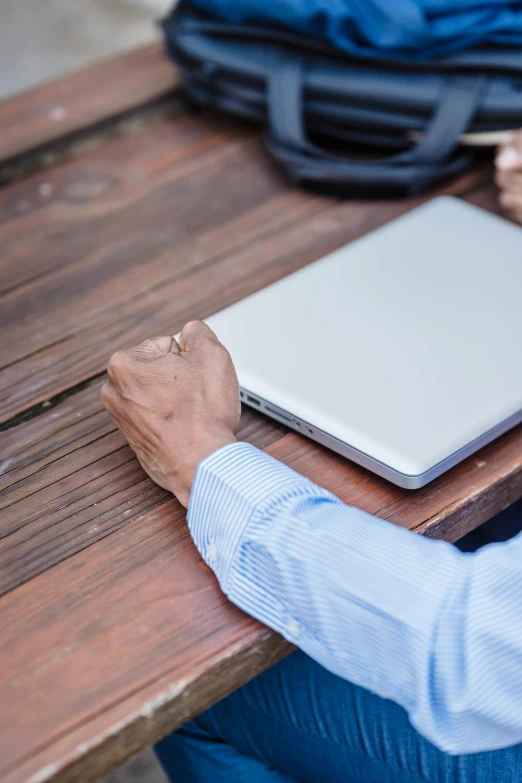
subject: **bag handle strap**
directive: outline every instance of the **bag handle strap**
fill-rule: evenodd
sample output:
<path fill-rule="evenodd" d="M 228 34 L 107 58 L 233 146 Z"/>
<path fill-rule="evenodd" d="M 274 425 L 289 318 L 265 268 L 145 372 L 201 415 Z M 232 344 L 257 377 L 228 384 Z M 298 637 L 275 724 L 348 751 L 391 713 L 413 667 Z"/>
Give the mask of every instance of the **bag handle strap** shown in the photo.
<path fill-rule="evenodd" d="M 271 152 L 297 182 L 321 185 L 358 186 L 366 189 L 397 190 L 414 194 L 434 180 L 459 173 L 471 163 L 471 156 L 465 151 L 456 152 L 460 135 L 467 130 L 481 100 L 486 84 L 485 78 L 480 74 L 474 79 L 451 76 L 446 77 L 439 103 L 420 141 L 406 151 L 375 161 L 354 161 L 331 154 L 310 142 L 307 136 L 304 123 L 304 60 L 279 49 L 270 70 L 267 100 L 268 104 L 269 130 L 267 144 Z"/>

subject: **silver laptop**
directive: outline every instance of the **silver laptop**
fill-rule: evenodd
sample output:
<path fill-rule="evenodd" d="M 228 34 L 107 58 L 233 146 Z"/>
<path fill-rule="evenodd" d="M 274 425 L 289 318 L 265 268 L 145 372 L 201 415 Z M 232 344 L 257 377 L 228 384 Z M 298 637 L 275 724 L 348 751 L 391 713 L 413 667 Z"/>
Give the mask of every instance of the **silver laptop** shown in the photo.
<path fill-rule="evenodd" d="M 522 229 L 459 200 L 443 196 L 222 311 L 206 320 L 232 354 L 240 382 L 242 401 L 404 488 L 421 487 L 522 420 Z"/>

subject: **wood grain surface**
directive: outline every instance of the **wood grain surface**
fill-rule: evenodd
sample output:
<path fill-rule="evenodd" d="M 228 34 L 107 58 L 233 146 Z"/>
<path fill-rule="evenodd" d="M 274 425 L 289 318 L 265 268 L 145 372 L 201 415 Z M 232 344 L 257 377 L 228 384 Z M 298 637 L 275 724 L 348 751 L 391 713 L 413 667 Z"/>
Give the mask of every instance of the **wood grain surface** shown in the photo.
<path fill-rule="evenodd" d="M 179 505 L 173 499 L 4 596 L 0 605 L 2 632 L 0 639 L 0 779 L 5 783 L 93 780 L 258 673 L 291 649 L 284 641 L 229 604 L 193 546 Z"/>
<path fill-rule="evenodd" d="M 99 402 L 105 362 L 113 351 L 156 333 L 173 333 L 188 319 L 207 315 L 394 218 L 424 200 L 373 203 L 335 200 L 292 189 L 268 159 L 259 134 L 249 126 L 217 116 L 189 113 L 176 98 L 159 112 L 146 112 L 132 133 L 105 134 L 71 158 L 46 167 L 0 190 L 0 420 L 5 431 L 0 434 L 0 776 L 1 783 L 89 783 L 207 707 L 288 653 L 289 644 L 229 604 L 191 543 L 181 506 L 147 478 Z M 240 435 L 353 505 L 425 535 L 455 540 L 522 496 L 522 427 L 511 431 L 422 490 L 408 493 L 253 412 L 244 411 Z M 104 64 L 0 105 L 1 155 L 22 160 L 46 144 L 160 99 L 172 88 L 173 72 L 153 47 Z M 442 189 L 493 211 L 499 210 L 487 163 Z M 102 82 L 108 85 L 105 98 L 97 88 Z"/>
<path fill-rule="evenodd" d="M 98 62 L 91 66 L 17 95 L 2 102 L 0 113 L 0 163 L 36 150 L 75 132 L 89 128 L 110 118 L 116 117 L 165 96 L 179 86 L 178 73 L 163 54 L 161 43 L 155 43 L 118 56 Z"/>
<path fill-rule="evenodd" d="M 101 381 L 93 385 L 33 419 L 0 435 L 0 595 L 131 522 L 169 499 L 170 495 L 148 479 L 110 417 L 102 407 L 99 396 Z M 285 428 L 253 411 L 244 409 L 239 436 L 262 449 L 286 432 Z"/>

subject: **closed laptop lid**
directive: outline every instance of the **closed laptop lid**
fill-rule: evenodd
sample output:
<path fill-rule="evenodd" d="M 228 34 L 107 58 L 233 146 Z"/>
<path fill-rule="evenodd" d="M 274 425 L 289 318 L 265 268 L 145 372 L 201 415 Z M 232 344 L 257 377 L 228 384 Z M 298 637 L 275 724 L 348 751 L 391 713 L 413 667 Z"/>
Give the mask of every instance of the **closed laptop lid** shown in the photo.
<path fill-rule="evenodd" d="M 406 476 L 422 474 L 522 409 L 522 229 L 455 198 L 441 197 L 222 311 L 206 320 L 232 354 L 241 386 Z"/>

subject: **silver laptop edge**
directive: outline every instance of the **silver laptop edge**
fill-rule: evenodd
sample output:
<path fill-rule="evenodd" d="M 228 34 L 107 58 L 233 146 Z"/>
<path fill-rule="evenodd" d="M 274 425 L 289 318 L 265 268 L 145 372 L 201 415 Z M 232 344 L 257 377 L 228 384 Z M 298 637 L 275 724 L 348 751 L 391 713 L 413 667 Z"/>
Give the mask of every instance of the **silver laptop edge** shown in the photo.
<path fill-rule="evenodd" d="M 250 407 L 291 428 L 361 466 L 405 489 L 417 489 L 424 486 L 514 427 L 522 422 L 522 409 L 469 443 L 423 473 L 416 475 L 407 475 L 377 460 L 292 414 L 265 400 L 242 386 L 240 392 L 242 402 Z"/>

